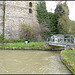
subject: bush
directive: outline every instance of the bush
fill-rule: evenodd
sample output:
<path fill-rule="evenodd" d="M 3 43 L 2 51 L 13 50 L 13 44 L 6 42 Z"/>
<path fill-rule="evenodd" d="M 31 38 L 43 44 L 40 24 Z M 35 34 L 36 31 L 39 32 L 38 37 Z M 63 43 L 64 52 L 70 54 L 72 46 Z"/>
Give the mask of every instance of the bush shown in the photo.
<path fill-rule="evenodd" d="M 0 42 L 3 42 L 4 38 L 3 34 L 1 35 L 0 36 Z"/>
<path fill-rule="evenodd" d="M 33 33 L 34 35 L 34 30 L 31 26 L 26 24 L 22 24 L 21 29 L 22 30 L 21 33 L 21 37 L 19 38 L 23 39 L 24 38 L 33 40 L 33 35 L 34 37 Z"/>

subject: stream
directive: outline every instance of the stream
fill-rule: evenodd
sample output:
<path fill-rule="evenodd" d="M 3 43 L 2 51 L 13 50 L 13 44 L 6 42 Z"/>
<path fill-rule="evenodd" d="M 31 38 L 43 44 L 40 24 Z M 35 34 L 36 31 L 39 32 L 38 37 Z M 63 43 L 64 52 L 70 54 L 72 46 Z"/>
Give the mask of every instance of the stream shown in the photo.
<path fill-rule="evenodd" d="M 60 51 L 42 51 L 34 50 L 36 51 L 32 50 L 0 50 L 0 74 L 71 74 L 71 73 L 61 61 L 60 58 Z"/>

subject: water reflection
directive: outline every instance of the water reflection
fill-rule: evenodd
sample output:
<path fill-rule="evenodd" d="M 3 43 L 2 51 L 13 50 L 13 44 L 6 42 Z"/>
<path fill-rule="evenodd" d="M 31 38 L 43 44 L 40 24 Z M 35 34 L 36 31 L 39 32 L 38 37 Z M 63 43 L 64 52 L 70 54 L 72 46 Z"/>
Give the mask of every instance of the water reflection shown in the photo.
<path fill-rule="evenodd" d="M 19 50 L 21 51 L 17 50 L 18 51 L 14 50 L 0 50 L 0 74 L 3 74 L 1 73 L 6 74 L 71 74 L 69 70 L 61 63 L 60 58 L 59 56 L 60 52 L 44 51 L 31 51 L 21 50 L 23 51 Z"/>

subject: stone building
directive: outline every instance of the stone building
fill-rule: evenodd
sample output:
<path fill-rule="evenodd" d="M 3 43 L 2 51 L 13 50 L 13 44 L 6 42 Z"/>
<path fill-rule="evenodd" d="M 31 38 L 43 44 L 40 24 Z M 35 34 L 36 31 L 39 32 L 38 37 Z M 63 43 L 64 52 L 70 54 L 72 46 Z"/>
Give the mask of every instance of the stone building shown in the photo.
<path fill-rule="evenodd" d="M 0 35 L 3 34 L 5 35 L 3 36 L 7 39 L 19 39 L 26 38 L 26 35 L 24 36 L 21 35 L 26 34 L 25 32 L 23 33 L 22 25 L 25 25 L 23 24 L 31 26 L 32 29 L 34 29 L 34 32 L 33 33 L 37 35 L 32 36 L 36 39 L 34 40 L 40 41 L 41 40 L 40 31 L 40 27 L 36 17 L 36 12 L 37 14 L 36 10 L 36 6 L 38 2 L 39 1 L 0 1 Z"/>

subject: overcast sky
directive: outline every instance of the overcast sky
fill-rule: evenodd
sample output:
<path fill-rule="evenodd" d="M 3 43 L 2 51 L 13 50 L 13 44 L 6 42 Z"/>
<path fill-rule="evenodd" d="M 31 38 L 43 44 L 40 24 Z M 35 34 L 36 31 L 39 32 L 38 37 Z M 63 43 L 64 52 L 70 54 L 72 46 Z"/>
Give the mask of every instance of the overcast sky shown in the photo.
<path fill-rule="evenodd" d="M 69 10 L 69 18 L 74 21 L 75 21 L 75 1 L 67 1 L 67 3 Z M 46 7 L 48 12 L 53 12 L 54 14 L 54 11 L 56 7 L 56 6 L 59 1 L 46 1 Z M 64 1 L 61 2 L 64 3 Z"/>

